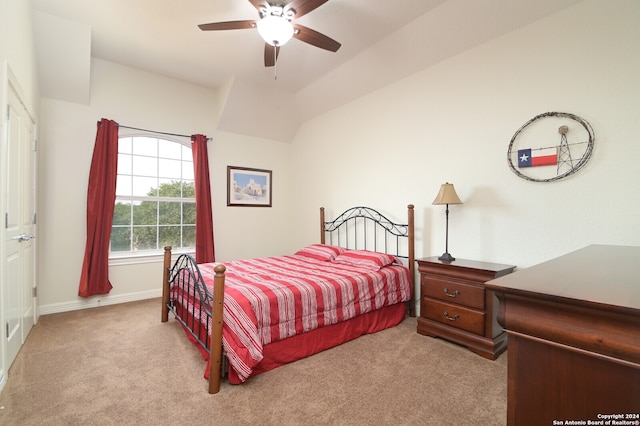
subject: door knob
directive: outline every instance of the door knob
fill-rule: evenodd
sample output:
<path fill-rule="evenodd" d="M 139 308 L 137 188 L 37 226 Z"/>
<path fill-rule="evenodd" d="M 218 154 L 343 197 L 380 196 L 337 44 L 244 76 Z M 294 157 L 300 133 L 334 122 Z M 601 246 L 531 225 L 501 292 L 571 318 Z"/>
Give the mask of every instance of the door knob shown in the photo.
<path fill-rule="evenodd" d="M 36 237 L 32 235 L 28 235 L 24 233 L 22 234 L 21 234 L 11 238 L 12 240 L 16 240 L 19 242 L 23 242 L 28 241 L 32 239 L 35 239 Z"/>

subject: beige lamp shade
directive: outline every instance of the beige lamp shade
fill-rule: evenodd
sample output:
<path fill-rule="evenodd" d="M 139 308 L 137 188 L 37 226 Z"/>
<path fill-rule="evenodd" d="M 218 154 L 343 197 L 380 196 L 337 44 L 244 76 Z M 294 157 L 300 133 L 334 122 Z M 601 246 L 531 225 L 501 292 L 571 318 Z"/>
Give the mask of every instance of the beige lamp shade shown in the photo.
<path fill-rule="evenodd" d="M 463 204 L 463 203 L 459 198 L 454 188 L 454 184 L 446 183 L 441 185 L 439 192 L 432 204 L 434 205 Z"/>

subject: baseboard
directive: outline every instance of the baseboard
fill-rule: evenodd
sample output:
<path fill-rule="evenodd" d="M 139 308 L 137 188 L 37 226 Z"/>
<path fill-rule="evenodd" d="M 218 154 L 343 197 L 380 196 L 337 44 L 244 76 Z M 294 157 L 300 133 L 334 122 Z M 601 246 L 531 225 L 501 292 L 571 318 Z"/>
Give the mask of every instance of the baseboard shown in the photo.
<path fill-rule="evenodd" d="M 40 315 L 44 315 L 64 312 L 98 307 L 103 306 L 118 304 L 161 297 L 161 289 L 156 290 L 151 290 L 143 292 L 133 293 L 118 295 L 106 295 L 96 296 L 86 299 L 80 299 L 73 301 L 45 305 L 41 305 L 39 308 Z"/>

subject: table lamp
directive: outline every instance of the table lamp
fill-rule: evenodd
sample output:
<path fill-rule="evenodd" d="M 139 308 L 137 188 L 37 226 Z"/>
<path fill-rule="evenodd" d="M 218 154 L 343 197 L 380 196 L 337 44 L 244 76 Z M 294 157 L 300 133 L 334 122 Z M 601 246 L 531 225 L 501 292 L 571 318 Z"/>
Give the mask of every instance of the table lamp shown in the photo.
<path fill-rule="evenodd" d="M 446 205 L 446 229 L 445 252 L 438 259 L 442 261 L 454 261 L 455 259 L 448 251 L 448 226 L 449 208 L 449 204 L 463 204 L 459 198 L 454 188 L 453 184 L 447 183 L 441 185 L 439 192 L 432 204 L 435 205 Z"/>

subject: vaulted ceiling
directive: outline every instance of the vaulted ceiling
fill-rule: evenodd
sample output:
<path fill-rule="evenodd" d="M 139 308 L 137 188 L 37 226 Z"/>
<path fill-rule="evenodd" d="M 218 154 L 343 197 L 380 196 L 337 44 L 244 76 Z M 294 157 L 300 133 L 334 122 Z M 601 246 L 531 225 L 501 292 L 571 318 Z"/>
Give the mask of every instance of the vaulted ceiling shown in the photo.
<path fill-rule="evenodd" d="M 216 31 L 201 31 L 196 25 L 213 22 L 258 19 L 258 12 L 249 0 L 32 0 L 34 11 L 34 29 L 39 68 L 41 94 L 46 97 L 88 104 L 90 97 L 90 58 L 94 57 L 185 81 L 224 93 L 225 101 L 218 126 L 219 130 L 290 142 L 301 123 L 390 83 L 577 3 L 583 0 L 331 0 L 295 21 L 335 39 L 343 45 L 333 53 L 293 39 L 281 48 L 276 67 L 264 67 L 264 42 L 255 29 Z M 285 0 L 273 0 L 279 4 L 289 3 Z"/>

